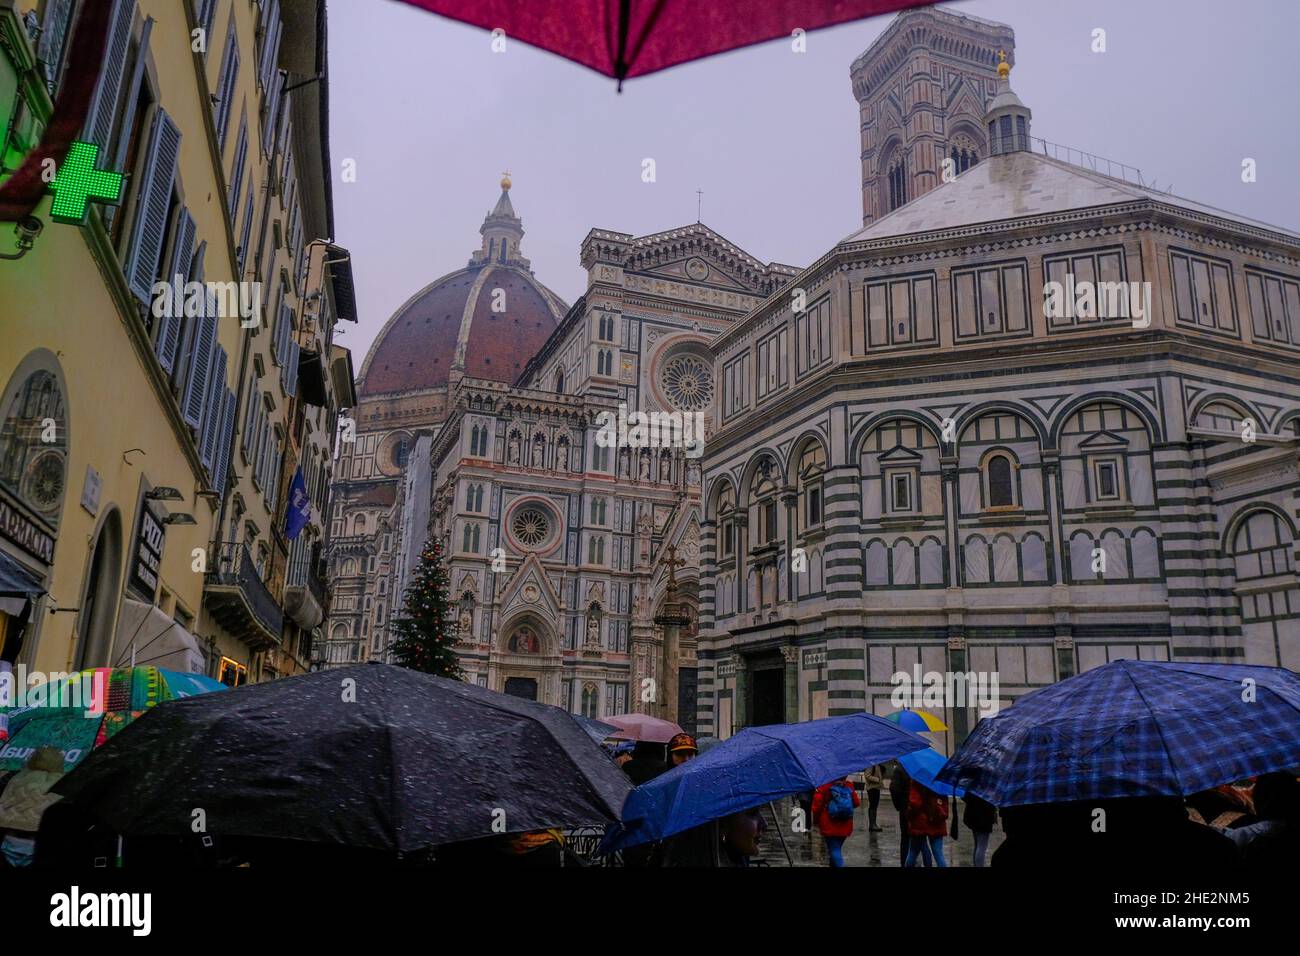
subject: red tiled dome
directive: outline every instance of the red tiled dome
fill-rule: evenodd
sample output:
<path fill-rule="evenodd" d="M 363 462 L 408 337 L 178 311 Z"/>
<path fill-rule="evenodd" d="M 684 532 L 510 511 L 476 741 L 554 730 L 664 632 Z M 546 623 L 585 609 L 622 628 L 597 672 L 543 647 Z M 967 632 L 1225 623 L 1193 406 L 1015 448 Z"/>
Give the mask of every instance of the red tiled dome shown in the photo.
<path fill-rule="evenodd" d="M 471 315 L 461 366 L 466 376 L 512 383 L 530 358 L 541 349 L 568 307 L 529 273 L 511 266 L 483 265 L 456 271 L 421 290 L 397 311 L 372 346 L 361 371 L 360 392 L 370 394 L 416 391 L 446 386 L 457 357 L 458 342 L 465 313 Z M 504 312 L 492 312 L 496 288 L 504 292 Z"/>

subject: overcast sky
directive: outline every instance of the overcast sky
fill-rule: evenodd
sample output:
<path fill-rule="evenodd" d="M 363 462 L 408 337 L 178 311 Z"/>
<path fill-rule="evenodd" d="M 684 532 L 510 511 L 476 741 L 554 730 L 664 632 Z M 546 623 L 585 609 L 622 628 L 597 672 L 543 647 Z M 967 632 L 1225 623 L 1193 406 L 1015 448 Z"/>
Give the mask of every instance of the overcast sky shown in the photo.
<path fill-rule="evenodd" d="M 361 320 L 338 340 L 353 350 L 356 369 L 390 314 L 425 284 L 464 265 L 479 243 L 478 226 L 497 199 L 502 170 L 513 174 L 512 202 L 527 231 L 522 246 L 538 278 L 571 304 L 586 287 L 578 245 L 592 227 L 643 235 L 696 221 L 697 188 L 703 191 L 703 222 L 760 260 L 804 266 L 861 225 L 858 115 L 848 76 L 850 63 L 885 29 L 887 16 L 809 34 L 804 55 L 783 39 L 629 81 L 617 95 L 614 82 L 560 58 L 507 39 L 506 53 L 492 53 L 489 34 L 390 0 L 329 0 L 329 71 L 337 242 L 351 249 Z M 1300 2 L 1283 0 L 965 0 L 943 7 L 1012 25 L 1017 38 L 1013 87 L 1033 112 L 1033 135 L 1135 166 L 1161 189 L 1300 231 L 1300 115 L 1295 84 Z M 1242 158 L 1257 160 L 1257 183 L 1241 182 Z M 657 183 L 641 182 L 641 162 L 656 159 Z M 1092 53 L 1092 30 L 1107 31 L 1107 53 Z M 341 163 L 356 160 L 356 182 L 341 182 Z"/>

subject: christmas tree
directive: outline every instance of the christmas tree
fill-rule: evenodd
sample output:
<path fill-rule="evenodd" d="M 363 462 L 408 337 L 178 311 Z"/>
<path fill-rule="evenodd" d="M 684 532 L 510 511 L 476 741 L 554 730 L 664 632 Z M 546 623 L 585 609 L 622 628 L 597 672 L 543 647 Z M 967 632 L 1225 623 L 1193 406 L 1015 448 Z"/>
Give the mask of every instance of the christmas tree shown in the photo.
<path fill-rule="evenodd" d="M 456 623 L 448 599 L 449 576 L 443 564 L 441 544 L 431 538 L 423 550 L 411 583 L 406 590 L 403 614 L 392 622 L 391 628 L 396 637 L 392 647 L 396 661 L 400 666 L 458 680 L 463 676 L 454 647 L 456 640 Z"/>

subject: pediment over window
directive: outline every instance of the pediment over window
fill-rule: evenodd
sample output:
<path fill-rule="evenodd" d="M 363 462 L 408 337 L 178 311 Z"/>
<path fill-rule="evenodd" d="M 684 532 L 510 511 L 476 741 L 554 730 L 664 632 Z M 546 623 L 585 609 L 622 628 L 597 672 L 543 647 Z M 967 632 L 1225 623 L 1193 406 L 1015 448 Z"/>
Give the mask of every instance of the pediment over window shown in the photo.
<path fill-rule="evenodd" d="M 1106 431 L 1101 431 L 1091 435 L 1079 443 L 1079 447 L 1084 450 L 1093 451 L 1116 449 L 1122 449 L 1129 445 L 1129 441 L 1114 432 Z"/>
<path fill-rule="evenodd" d="M 897 444 L 895 447 L 884 453 L 879 457 L 882 462 L 894 464 L 914 464 L 919 462 L 922 458 L 921 454 L 913 450 Z"/>

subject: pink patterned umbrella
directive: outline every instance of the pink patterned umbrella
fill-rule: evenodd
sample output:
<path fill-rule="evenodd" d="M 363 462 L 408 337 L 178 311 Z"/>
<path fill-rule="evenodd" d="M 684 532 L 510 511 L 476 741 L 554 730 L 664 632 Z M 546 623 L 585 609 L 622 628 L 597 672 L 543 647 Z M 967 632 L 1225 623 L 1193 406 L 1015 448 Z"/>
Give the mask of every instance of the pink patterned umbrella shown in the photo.
<path fill-rule="evenodd" d="M 633 713 L 603 718 L 603 722 L 619 727 L 619 733 L 611 735 L 611 739 L 641 741 L 653 743 L 667 743 L 675 735 L 684 732 L 680 726 L 670 721 L 642 714 Z"/>

